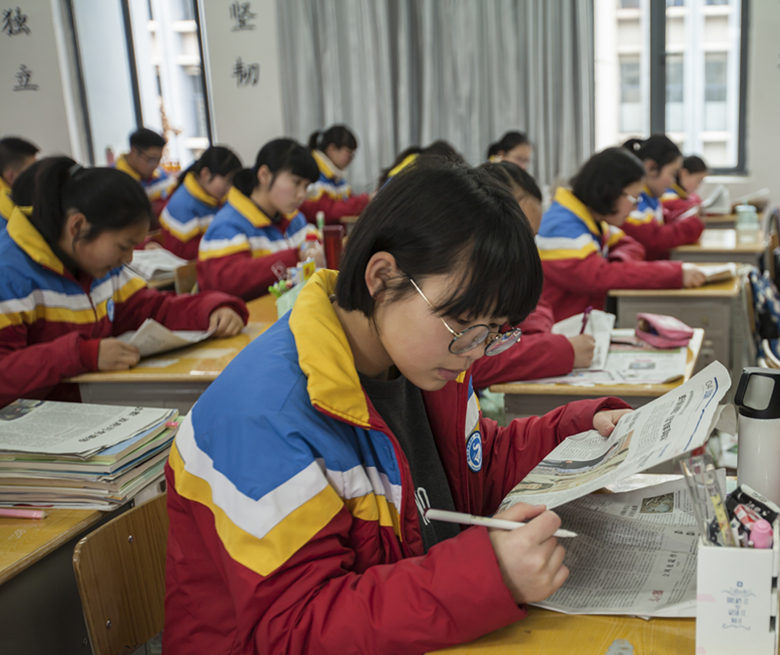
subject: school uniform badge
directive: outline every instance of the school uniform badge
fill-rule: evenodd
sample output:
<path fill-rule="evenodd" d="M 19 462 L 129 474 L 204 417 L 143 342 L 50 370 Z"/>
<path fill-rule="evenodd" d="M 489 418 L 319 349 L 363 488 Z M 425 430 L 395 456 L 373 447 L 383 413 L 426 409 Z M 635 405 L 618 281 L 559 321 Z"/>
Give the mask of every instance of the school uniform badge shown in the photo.
<path fill-rule="evenodd" d="M 467 442 L 467 462 L 470 469 L 474 472 L 480 472 L 482 465 L 482 444 L 481 433 L 476 429 L 470 436 Z"/>
<path fill-rule="evenodd" d="M 109 321 L 113 322 L 115 313 L 115 304 L 112 298 L 107 300 L 106 309 L 106 313 Z"/>

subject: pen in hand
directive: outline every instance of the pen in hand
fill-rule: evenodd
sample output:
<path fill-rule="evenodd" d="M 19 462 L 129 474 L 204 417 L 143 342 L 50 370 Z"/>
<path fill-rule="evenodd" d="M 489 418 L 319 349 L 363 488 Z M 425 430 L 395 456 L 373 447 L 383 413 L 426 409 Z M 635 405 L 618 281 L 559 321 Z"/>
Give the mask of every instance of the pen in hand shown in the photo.
<path fill-rule="evenodd" d="M 584 311 L 583 316 L 581 329 L 579 333 L 580 335 L 584 334 L 590 314 L 592 310 L 592 306 L 588 306 Z"/>
<path fill-rule="evenodd" d="M 526 525 L 526 523 L 512 521 L 472 515 L 464 513 L 444 510 L 432 509 L 427 509 L 424 513 L 425 518 L 432 520 L 469 525 L 474 525 L 505 530 L 513 530 Z M 576 537 L 577 533 L 566 530 L 560 529 L 555 531 L 554 536 L 559 538 L 564 537 Z"/>

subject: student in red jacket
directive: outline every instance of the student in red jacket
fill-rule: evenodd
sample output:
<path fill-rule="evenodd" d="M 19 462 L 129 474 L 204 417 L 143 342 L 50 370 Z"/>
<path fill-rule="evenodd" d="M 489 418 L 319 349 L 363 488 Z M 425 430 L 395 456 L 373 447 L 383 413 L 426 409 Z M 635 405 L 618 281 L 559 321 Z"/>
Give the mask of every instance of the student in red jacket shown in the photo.
<path fill-rule="evenodd" d="M 645 184 L 638 197 L 638 204 L 625 221 L 622 227 L 625 233 L 637 241 L 645 247 L 647 260 L 668 259 L 668 251 L 675 247 L 696 242 L 704 229 L 704 224 L 698 216 L 694 215 L 670 222 L 665 220 L 661 197 L 674 181 L 683 161 L 681 153 L 676 144 L 663 134 L 655 134 L 646 139 L 631 139 L 622 146 L 638 157 L 643 162 L 646 172 Z"/>
<path fill-rule="evenodd" d="M 100 168 L 84 169 L 67 157 L 55 157 L 42 163 L 36 176 L 32 212 L 29 218 L 17 206 L 10 217 L 7 230 L 0 237 L 0 407 L 20 397 L 79 400 L 77 385 L 62 384 L 62 380 L 88 371 L 129 369 L 140 361 L 138 349 L 114 337 L 138 327 L 149 317 L 174 330 L 215 328 L 217 337 L 237 335 L 249 317 L 245 305 L 238 299 L 221 293 L 181 296 L 153 291 L 123 265 L 131 261 L 134 246 L 145 237 L 151 218 L 151 206 L 142 188 L 133 179 L 116 169 Z"/>
<path fill-rule="evenodd" d="M 530 380 L 568 374 L 575 368 L 589 367 L 594 354 L 595 342 L 592 336 L 584 334 L 569 338 L 551 333 L 554 322 L 553 309 L 541 298 L 532 313 L 520 325 L 523 337 L 516 345 L 495 357 L 484 357 L 475 362 L 472 368 L 472 378 L 476 388 L 482 389 L 494 384 L 524 380 Z M 542 194 L 532 176 L 515 164 L 508 161 L 489 163 L 479 167 L 510 189 L 517 200 L 534 233 L 538 232 L 542 215 Z"/>
<path fill-rule="evenodd" d="M 317 212 L 323 211 L 326 225 L 337 224 L 342 216 L 358 216 L 369 201 L 369 193 L 355 195 L 345 178 L 344 171 L 351 163 L 358 146 L 356 136 L 344 125 L 334 125 L 323 131 L 315 131 L 309 138 L 308 146 L 319 168 L 319 179 L 308 188 L 306 199 L 299 208 L 310 224 L 315 224 Z"/>
<path fill-rule="evenodd" d="M 428 521 L 421 512 L 430 507 L 493 515 L 505 494 L 565 437 L 594 427 L 606 436 L 626 410 L 621 400 L 605 399 L 574 402 L 544 416 L 514 421 L 505 429 L 482 417 L 468 371 L 472 362 L 510 347 L 520 334 L 500 326 L 518 324 L 534 306 L 540 291 L 542 271 L 531 231 L 512 196 L 482 171 L 443 163 L 402 172 L 369 203 L 346 245 L 339 272 L 320 270 L 304 286 L 293 309 L 244 350 L 202 396 L 178 432 L 166 469 L 170 523 L 166 575 L 164 651 L 181 655 L 212 653 L 295 655 L 424 653 L 463 643 L 525 617 L 525 604 L 546 598 L 567 580 L 563 546 L 553 535 L 561 520 L 542 506 L 519 504 L 498 515 L 504 519 L 529 521 L 526 526 L 509 532 Z"/>
<path fill-rule="evenodd" d="M 602 310 L 610 289 L 649 289 L 695 287 L 704 283 L 706 277 L 696 266 L 676 261 L 645 262 L 644 248 L 619 229 L 637 202 L 644 183 L 645 169 L 641 161 L 624 148 L 609 148 L 590 157 L 571 182 L 571 189 L 558 188 L 552 205 L 544 215 L 536 239 L 544 269 L 544 287 L 542 298 L 552 307 L 556 322 L 582 312 L 589 306 Z"/>
<path fill-rule="evenodd" d="M 672 222 L 682 215 L 701 204 L 702 199 L 695 193 L 709 172 L 708 166 L 700 156 L 692 155 L 684 158 L 682 166 L 676 175 L 676 182 L 667 188 L 661 199 L 665 221 Z"/>

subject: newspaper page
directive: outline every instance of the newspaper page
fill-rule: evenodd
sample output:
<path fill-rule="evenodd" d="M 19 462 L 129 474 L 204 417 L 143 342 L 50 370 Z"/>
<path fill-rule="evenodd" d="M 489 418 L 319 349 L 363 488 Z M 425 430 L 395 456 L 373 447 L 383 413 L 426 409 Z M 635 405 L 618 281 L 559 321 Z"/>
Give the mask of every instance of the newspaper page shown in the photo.
<path fill-rule="evenodd" d="M 85 459 L 103 448 L 122 442 L 167 420 L 176 414 L 176 410 L 161 408 L 126 407 L 23 399 L 14 402 L 0 410 L 0 451 L 60 455 L 73 455 Z"/>
<path fill-rule="evenodd" d="M 605 439 L 595 429 L 566 438 L 506 496 L 499 509 L 505 509 L 518 502 L 545 504 L 550 508 L 557 507 L 588 494 L 616 481 L 672 459 L 704 444 L 720 418 L 719 403 L 731 385 L 727 369 L 720 363 L 715 361 L 684 384 L 629 414 L 622 417 L 611 435 Z"/>
<path fill-rule="evenodd" d="M 137 346 L 142 357 L 146 357 L 160 353 L 196 344 L 208 338 L 213 334 L 215 330 L 205 331 L 172 331 L 165 327 L 155 320 L 150 318 L 145 320 L 138 330 L 126 332 L 119 336 L 119 340 Z"/>
<path fill-rule="evenodd" d="M 598 310 L 591 310 L 583 333 L 592 336 L 595 341 L 594 354 L 591 365 L 584 370 L 600 370 L 605 368 L 610 345 L 610 335 L 616 319 L 615 315 Z M 553 325 L 551 332 L 568 337 L 575 337 L 581 333 L 584 314 L 580 314 L 570 317 Z"/>
<path fill-rule="evenodd" d="M 148 250 L 137 250 L 133 252 L 133 261 L 128 266 L 131 270 L 146 280 L 149 281 L 157 277 L 168 277 L 172 278 L 176 269 L 188 263 L 189 262 L 162 248 L 157 248 Z"/>
<path fill-rule="evenodd" d="M 571 574 L 562 587 L 551 596 L 535 605 L 569 614 L 628 614 L 645 616 L 694 617 L 696 612 L 696 578 L 698 530 L 690 496 L 683 479 L 680 475 L 675 480 L 629 492 L 613 494 L 591 494 L 557 509 L 564 527 L 577 533 L 578 537 L 565 540 L 566 555 L 564 562 Z M 725 474 L 721 469 L 722 483 L 725 489 Z"/>

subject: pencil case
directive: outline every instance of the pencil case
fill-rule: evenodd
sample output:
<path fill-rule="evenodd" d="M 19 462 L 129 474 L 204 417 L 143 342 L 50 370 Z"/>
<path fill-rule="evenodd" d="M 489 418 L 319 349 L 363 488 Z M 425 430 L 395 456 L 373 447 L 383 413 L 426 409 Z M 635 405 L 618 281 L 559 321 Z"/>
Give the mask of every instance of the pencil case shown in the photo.
<path fill-rule="evenodd" d="M 671 316 L 646 313 L 638 313 L 637 318 L 637 325 L 635 331 L 636 336 L 653 347 L 660 348 L 673 348 L 687 346 L 690 339 L 694 333 L 693 329 L 681 321 Z"/>

